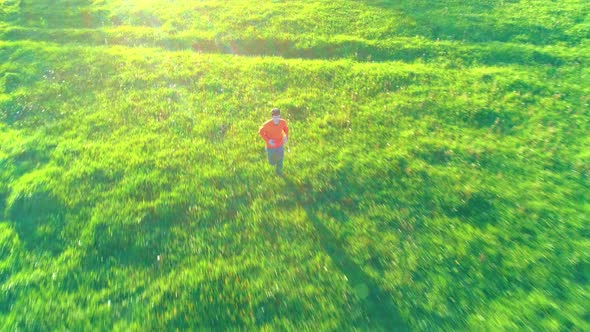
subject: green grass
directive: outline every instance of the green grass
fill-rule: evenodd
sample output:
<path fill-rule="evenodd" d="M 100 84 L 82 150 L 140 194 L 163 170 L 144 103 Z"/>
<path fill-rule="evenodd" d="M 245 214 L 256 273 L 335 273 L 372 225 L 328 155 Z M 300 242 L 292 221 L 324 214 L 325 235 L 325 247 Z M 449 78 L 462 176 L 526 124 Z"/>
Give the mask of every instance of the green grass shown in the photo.
<path fill-rule="evenodd" d="M 255 1 L 52 1 L 0 0 L 0 330 L 191 330 L 195 329 L 300 330 L 590 330 L 590 232 L 587 220 L 590 210 L 589 95 L 589 5 L 582 1 Z M 257 131 L 273 107 L 280 107 L 291 131 L 285 162 L 286 179 L 274 178 Z"/>

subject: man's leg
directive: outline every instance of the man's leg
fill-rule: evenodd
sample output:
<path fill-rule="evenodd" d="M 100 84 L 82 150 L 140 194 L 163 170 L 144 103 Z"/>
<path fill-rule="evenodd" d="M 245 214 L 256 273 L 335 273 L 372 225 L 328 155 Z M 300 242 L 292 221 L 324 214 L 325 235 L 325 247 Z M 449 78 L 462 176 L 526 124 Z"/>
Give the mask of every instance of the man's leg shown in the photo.
<path fill-rule="evenodd" d="M 265 148 L 267 153 L 268 161 L 270 165 L 275 166 L 276 164 L 276 156 L 275 149 L 267 148 Z"/>
<path fill-rule="evenodd" d="M 276 171 L 277 175 L 282 175 L 283 162 L 284 156 L 284 147 L 282 146 L 278 148 L 277 147 L 276 156 L 277 161 L 276 164 Z"/>

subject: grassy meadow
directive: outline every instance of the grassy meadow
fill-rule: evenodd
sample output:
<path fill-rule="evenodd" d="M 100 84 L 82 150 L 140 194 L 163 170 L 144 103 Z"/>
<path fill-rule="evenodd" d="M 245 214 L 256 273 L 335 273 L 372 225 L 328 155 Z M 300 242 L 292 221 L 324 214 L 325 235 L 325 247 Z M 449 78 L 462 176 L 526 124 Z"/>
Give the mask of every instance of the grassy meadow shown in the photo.
<path fill-rule="evenodd" d="M 482 330 L 589 331 L 590 321 L 590 3 L 583 0 L 388 1 L 100 0 L 0 0 L 0 331 L 159 331 L 164 330 L 421 331 Z M 290 126 L 283 178 L 275 177 L 257 130 L 277 106 Z"/>

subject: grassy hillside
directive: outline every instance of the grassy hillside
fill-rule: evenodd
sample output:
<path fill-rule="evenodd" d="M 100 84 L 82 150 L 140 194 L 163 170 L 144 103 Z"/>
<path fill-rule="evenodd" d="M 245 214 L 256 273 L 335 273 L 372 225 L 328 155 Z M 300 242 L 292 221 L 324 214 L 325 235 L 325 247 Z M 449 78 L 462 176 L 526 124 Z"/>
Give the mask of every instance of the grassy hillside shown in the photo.
<path fill-rule="evenodd" d="M 299 330 L 590 330 L 590 301 L 590 109 L 590 5 L 585 1 L 312 1 L 0 0 L 0 330 L 192 330 L 196 329 Z M 274 176 L 257 132 L 272 107 L 279 107 L 290 128 L 283 179 Z"/>

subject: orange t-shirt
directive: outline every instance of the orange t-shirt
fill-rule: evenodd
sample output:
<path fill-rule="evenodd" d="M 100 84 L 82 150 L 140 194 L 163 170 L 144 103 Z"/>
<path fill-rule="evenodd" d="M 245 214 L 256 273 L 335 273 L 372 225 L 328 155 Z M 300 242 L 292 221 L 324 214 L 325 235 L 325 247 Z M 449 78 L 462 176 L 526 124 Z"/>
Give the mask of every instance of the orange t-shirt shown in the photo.
<path fill-rule="evenodd" d="M 276 126 L 272 119 L 263 124 L 259 129 L 259 133 L 266 143 L 266 148 L 277 148 L 283 146 L 283 133 L 288 136 L 288 129 L 287 122 L 281 118 Z M 270 139 L 274 140 L 275 145 L 273 146 L 270 145 L 269 142 Z"/>

